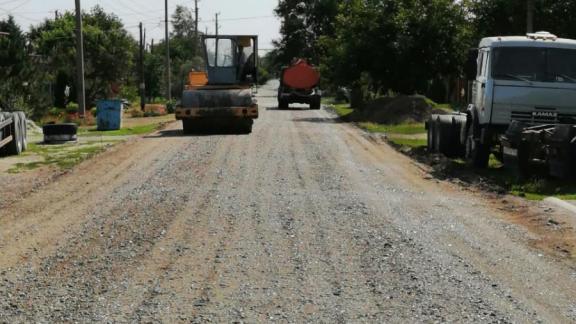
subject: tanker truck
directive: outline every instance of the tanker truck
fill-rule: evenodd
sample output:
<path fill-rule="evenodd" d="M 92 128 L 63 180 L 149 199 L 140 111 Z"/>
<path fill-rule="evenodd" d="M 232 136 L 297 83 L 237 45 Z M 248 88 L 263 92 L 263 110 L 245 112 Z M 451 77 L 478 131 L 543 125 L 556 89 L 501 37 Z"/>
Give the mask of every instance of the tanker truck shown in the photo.
<path fill-rule="evenodd" d="M 285 109 L 289 108 L 289 104 L 294 103 L 309 104 L 310 109 L 320 109 L 321 105 L 321 91 L 318 87 L 320 80 L 320 75 L 316 68 L 311 65 L 304 59 L 297 59 L 289 66 L 282 69 L 279 88 L 278 89 L 278 108 Z"/>
<path fill-rule="evenodd" d="M 0 156 L 18 155 L 27 149 L 27 137 L 26 118 L 24 112 L 4 112 L 0 111 Z"/>

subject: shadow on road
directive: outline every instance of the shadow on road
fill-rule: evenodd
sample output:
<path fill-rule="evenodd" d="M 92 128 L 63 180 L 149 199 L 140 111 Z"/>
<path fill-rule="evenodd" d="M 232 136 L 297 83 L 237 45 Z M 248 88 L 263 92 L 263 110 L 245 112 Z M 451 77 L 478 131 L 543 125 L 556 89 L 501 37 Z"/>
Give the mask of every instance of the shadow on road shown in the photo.
<path fill-rule="evenodd" d="M 323 123 L 338 124 L 343 123 L 343 121 L 337 118 L 327 117 L 310 117 L 306 118 L 295 118 L 291 120 L 294 122 L 298 122 L 317 123 Z"/>
<path fill-rule="evenodd" d="M 163 130 L 156 133 L 152 135 L 145 136 L 144 138 L 151 139 L 161 138 L 182 137 L 200 137 L 220 135 L 250 135 L 235 130 L 217 129 L 204 131 L 200 131 L 195 133 L 189 134 L 185 134 L 182 129 L 177 129 L 173 130 Z"/>
<path fill-rule="evenodd" d="M 307 107 L 292 107 L 284 109 L 280 109 L 279 107 L 267 107 L 266 110 L 269 111 L 300 111 L 311 110 Z"/>

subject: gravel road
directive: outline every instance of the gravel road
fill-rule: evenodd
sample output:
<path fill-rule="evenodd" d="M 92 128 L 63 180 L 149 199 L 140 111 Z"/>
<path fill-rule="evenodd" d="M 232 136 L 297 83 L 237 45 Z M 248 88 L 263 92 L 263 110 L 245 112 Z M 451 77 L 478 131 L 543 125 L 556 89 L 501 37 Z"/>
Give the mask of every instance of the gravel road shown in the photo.
<path fill-rule="evenodd" d="M 576 322 L 576 267 L 572 258 L 561 259 L 534 247 L 538 235 L 510 219 L 512 214 L 488 198 L 430 178 L 421 167 L 388 146 L 371 140 L 354 127 L 338 123 L 328 111 L 276 110 L 273 82 L 259 91 L 261 114 L 251 135 L 182 136 L 178 122 L 157 134 L 120 144 L 20 199 L 0 209 L 0 318 L 1 322 L 338 322 Z M 573 228 L 562 229 L 573 238 Z"/>

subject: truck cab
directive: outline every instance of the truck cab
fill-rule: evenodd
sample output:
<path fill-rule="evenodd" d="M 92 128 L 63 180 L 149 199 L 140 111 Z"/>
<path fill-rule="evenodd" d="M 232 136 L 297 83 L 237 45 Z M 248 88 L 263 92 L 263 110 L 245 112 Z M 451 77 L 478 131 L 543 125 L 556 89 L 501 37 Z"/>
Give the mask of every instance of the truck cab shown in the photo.
<path fill-rule="evenodd" d="M 573 123 L 576 116 L 576 40 L 561 39 L 547 32 L 540 32 L 521 37 L 491 37 L 482 39 L 479 46 L 477 60 L 477 73 L 473 80 L 471 102 L 468 111 L 481 128 L 487 127 L 498 129 L 506 128 L 514 120 L 532 124 Z"/>
<path fill-rule="evenodd" d="M 514 122 L 529 126 L 547 125 L 576 124 L 576 40 L 563 39 L 547 32 L 538 32 L 520 36 L 501 36 L 482 38 L 478 48 L 471 53 L 467 67 L 467 78 L 471 81 L 470 102 L 465 112 L 447 115 L 433 115 L 427 123 L 429 151 L 442 153 L 449 156 L 462 156 L 471 164 L 477 167 L 486 167 L 491 153 L 496 146 L 502 148 L 501 137 Z"/>

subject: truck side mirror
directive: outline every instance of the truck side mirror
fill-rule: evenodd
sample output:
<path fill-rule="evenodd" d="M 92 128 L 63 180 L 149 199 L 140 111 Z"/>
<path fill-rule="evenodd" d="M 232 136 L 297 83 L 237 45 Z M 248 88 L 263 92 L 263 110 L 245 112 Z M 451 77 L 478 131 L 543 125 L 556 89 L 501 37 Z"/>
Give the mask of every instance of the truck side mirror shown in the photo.
<path fill-rule="evenodd" d="M 465 75 L 467 80 L 473 80 L 476 78 L 477 74 L 477 67 L 478 53 L 479 53 L 478 49 L 469 49 L 468 54 L 467 61 L 465 65 Z"/>

